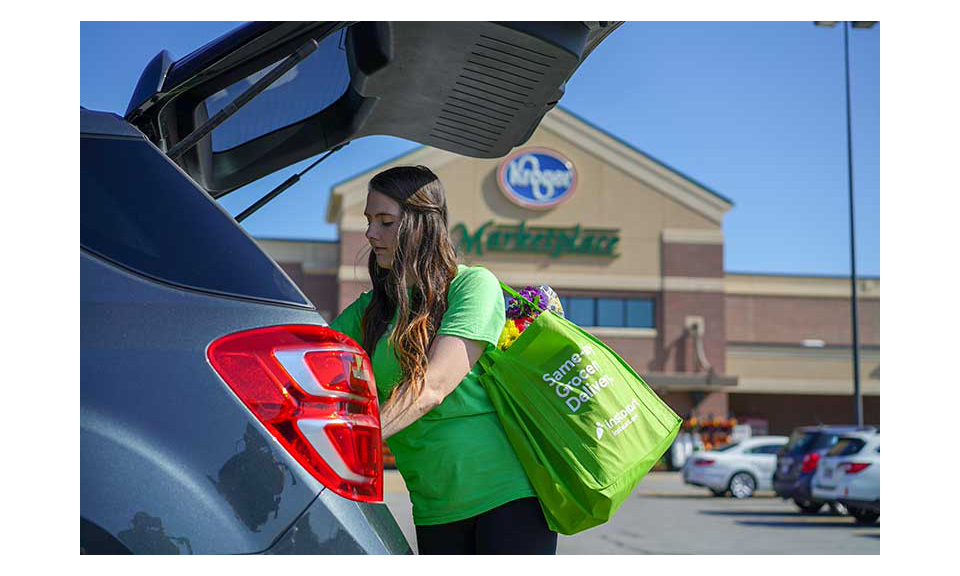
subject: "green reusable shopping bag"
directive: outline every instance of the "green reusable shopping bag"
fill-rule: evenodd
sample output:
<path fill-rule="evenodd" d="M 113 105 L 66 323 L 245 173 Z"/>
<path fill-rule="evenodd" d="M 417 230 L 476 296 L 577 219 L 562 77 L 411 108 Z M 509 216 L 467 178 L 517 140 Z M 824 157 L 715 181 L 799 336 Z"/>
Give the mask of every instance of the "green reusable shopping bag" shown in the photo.
<path fill-rule="evenodd" d="M 550 529 L 568 536 L 608 521 L 637 484 L 668 449 L 679 430 L 682 421 L 624 360 L 605 344 L 567 319 L 548 310 L 540 314 L 507 350 L 494 349 L 480 357 L 485 373 L 480 379 L 498 413 L 505 430 L 539 498 Z M 529 302 L 501 281 L 501 286 L 514 296 Z"/>

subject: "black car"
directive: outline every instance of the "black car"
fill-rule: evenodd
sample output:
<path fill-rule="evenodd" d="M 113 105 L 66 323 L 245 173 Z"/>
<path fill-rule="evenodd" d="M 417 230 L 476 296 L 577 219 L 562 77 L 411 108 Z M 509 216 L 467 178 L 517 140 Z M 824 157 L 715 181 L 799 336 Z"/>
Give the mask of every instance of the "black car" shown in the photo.
<path fill-rule="evenodd" d="M 816 500 L 812 497 L 811 482 L 820 459 L 837 441 L 843 433 L 860 430 L 876 430 L 872 426 L 859 427 L 855 425 L 817 425 L 797 428 L 793 431 L 787 444 L 777 452 L 777 463 L 773 478 L 773 486 L 777 495 L 784 499 L 791 499 L 803 513 L 814 514 L 819 512 L 826 502 Z M 831 504 L 835 513 L 845 513 L 839 505 Z"/>
<path fill-rule="evenodd" d="M 328 327 L 315 306 L 238 223 L 250 209 L 233 218 L 216 200 L 255 180 L 313 155 L 331 152 L 365 134 L 389 134 L 468 156 L 496 158 L 525 141 L 563 94 L 565 82 L 594 47 L 620 24 L 611 22 L 427 23 L 409 22 L 259 22 L 244 25 L 176 61 L 163 50 L 145 68 L 124 116 L 80 108 L 81 206 L 80 541 L 81 553 L 285 553 L 403 554 L 412 551 L 383 500 L 383 469 L 378 405 L 369 358 L 355 342 Z M 296 182 L 291 177 L 276 193 Z"/>

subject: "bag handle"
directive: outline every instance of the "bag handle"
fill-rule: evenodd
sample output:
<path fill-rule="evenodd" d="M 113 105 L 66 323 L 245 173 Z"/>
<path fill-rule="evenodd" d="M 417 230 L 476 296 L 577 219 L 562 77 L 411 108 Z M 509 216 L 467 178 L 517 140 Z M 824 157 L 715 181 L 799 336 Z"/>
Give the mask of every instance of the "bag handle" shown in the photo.
<path fill-rule="evenodd" d="M 511 287 L 503 282 L 498 278 L 497 279 L 503 290 L 507 292 L 511 295 L 524 301 L 528 303 L 536 309 L 540 309 L 541 313 L 548 311 L 547 310 L 534 303 L 516 291 Z M 478 267 L 485 268 L 485 266 L 479 265 L 474 265 Z M 488 272 L 490 270 L 487 268 Z"/>
<path fill-rule="evenodd" d="M 516 291 L 511 287 L 504 283 L 498 279 L 498 281 L 503 289 L 509 293 L 513 296 L 522 300 L 528 303 L 536 309 L 538 309 L 542 312 L 546 312 L 547 310 L 534 303 Z"/>

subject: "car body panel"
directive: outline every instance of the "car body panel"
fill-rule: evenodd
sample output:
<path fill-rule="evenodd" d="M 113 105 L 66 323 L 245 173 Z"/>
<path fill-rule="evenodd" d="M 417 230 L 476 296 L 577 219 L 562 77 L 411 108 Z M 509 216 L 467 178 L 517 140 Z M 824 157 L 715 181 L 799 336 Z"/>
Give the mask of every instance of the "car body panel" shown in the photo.
<path fill-rule="evenodd" d="M 248 23 L 173 63 L 161 53 L 147 65 L 125 116 L 162 149 L 169 150 L 215 114 L 207 99 L 245 81 L 250 86 L 269 69 L 314 38 L 321 47 L 245 106 L 263 106 L 265 93 L 292 101 L 285 105 L 282 99 L 251 116 L 261 122 L 271 112 L 286 111 L 324 89 L 311 83 L 324 76 L 323 65 L 309 74 L 298 71 L 310 69 L 312 57 L 328 59 L 339 72 L 329 75 L 332 82 L 346 74 L 344 92 L 300 117 L 278 124 L 270 131 L 223 150 L 214 150 L 215 130 L 177 160 L 187 173 L 215 198 L 273 172 L 366 135 L 392 135 L 463 155 L 484 158 L 499 158 L 528 139 L 546 113 L 561 99 L 566 82 L 589 53 L 621 22 L 314 22 Z"/>
<path fill-rule="evenodd" d="M 81 244 L 83 248 L 123 267 L 166 284 L 200 290 L 225 296 L 312 309 L 316 308 L 283 270 L 226 211 L 139 132 L 115 115 L 81 109 L 81 172 Z"/>
<path fill-rule="evenodd" d="M 779 497 L 786 499 L 792 498 L 802 502 L 812 500 L 811 481 L 815 471 L 803 472 L 802 465 L 804 457 L 809 453 L 816 452 L 822 456 L 836 441 L 839 436 L 845 433 L 858 431 L 858 427 L 854 425 L 824 425 L 820 426 L 806 426 L 795 429 L 791 435 L 791 440 L 777 455 L 777 463 L 773 478 L 773 489 Z M 808 443 L 792 444 L 793 440 L 799 435 L 810 435 L 811 439 Z"/>
<path fill-rule="evenodd" d="M 81 251 L 81 515 L 125 542 L 138 540 L 138 513 L 157 519 L 139 518 L 141 524 L 162 522 L 165 533 L 189 541 L 193 552 L 246 553 L 264 550 L 324 488 L 275 441 L 207 363 L 205 349 L 211 341 L 224 334 L 258 326 L 287 323 L 324 324 L 317 312 L 229 299 L 162 285 L 117 267 L 93 255 Z"/>
<path fill-rule="evenodd" d="M 80 134 L 102 135 L 111 136 L 125 136 L 135 138 L 145 138 L 145 136 L 136 128 L 115 114 L 107 112 L 95 111 L 81 108 L 80 119 Z"/>
<path fill-rule="evenodd" d="M 326 489 L 317 499 L 277 541 L 265 554 L 413 554 L 412 550 L 396 521 L 384 503 L 358 502 L 346 499 Z"/>
<path fill-rule="evenodd" d="M 841 455 L 828 455 L 823 457 L 812 480 L 812 494 L 814 498 L 829 502 L 850 502 L 849 506 L 864 508 L 879 511 L 880 488 L 880 457 L 879 453 L 880 439 L 879 434 L 858 433 L 846 435 L 842 438 L 850 437 L 862 439 L 865 443 L 856 453 Z M 852 474 L 844 472 L 842 465 L 851 462 L 869 464 L 865 469 Z"/>
<path fill-rule="evenodd" d="M 756 490 L 770 490 L 772 474 L 776 459 L 776 454 L 752 454 L 750 450 L 766 446 L 781 446 L 787 443 L 787 436 L 759 436 L 746 439 L 725 451 L 696 451 L 687 461 L 683 468 L 682 475 L 687 484 L 705 487 L 717 491 L 723 491 L 727 489 L 734 474 L 741 472 L 749 472 L 757 482 Z M 697 458 L 707 458 L 716 461 L 711 465 L 695 465 Z"/>

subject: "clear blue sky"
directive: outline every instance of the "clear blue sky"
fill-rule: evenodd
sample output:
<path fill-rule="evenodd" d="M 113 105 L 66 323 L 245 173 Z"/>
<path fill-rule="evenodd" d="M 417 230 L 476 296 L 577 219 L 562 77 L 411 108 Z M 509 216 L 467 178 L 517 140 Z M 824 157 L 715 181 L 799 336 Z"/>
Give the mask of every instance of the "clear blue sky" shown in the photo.
<path fill-rule="evenodd" d="M 735 206 L 725 215 L 725 269 L 734 272 L 848 275 L 850 267 L 842 29 L 819 27 L 803 22 L 627 22 L 602 43 L 570 80 L 560 105 L 609 133 L 734 201 Z M 219 22 L 81 22 L 81 106 L 123 114 L 144 65 L 163 48 L 178 58 L 241 23 Z M 880 24 L 871 29 L 851 30 L 850 45 L 858 275 L 880 276 L 879 112 Z M 243 223 L 257 237 L 335 239 L 336 228 L 323 220 L 330 186 L 419 145 L 392 137 L 370 137 L 353 142 L 313 170 L 297 184 Z M 295 171 L 308 165 L 308 160 L 249 185 L 222 200 L 234 215 Z"/>

